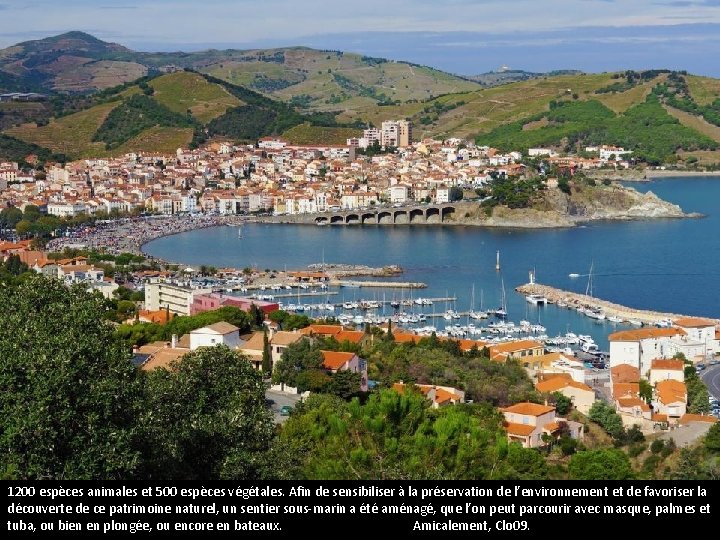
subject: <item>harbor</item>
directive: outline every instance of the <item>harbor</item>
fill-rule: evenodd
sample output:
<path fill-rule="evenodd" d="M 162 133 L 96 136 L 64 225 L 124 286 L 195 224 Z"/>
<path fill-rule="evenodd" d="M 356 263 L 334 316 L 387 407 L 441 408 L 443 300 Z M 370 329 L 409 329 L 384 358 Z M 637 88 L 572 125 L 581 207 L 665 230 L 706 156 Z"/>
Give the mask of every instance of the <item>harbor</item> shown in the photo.
<path fill-rule="evenodd" d="M 527 283 L 516 288 L 517 292 L 526 296 L 535 295 L 543 297 L 550 303 L 570 309 L 574 309 L 592 317 L 606 319 L 612 322 L 625 322 L 635 326 L 649 325 L 669 326 L 673 320 L 684 317 L 685 315 L 648 310 L 635 309 L 604 300 L 585 294 L 576 293 L 537 283 Z M 719 325 L 720 320 L 714 319 Z"/>

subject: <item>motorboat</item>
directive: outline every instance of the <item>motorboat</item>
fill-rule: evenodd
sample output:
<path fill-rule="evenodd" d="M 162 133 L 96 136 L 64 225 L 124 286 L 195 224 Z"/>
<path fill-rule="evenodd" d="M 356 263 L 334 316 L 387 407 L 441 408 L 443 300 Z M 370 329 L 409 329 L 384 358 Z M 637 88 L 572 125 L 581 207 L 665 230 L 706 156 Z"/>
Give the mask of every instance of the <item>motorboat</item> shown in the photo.
<path fill-rule="evenodd" d="M 610 322 L 615 323 L 622 323 L 623 321 L 623 319 L 617 316 L 611 315 L 612 316 L 607 316 L 607 320 Z"/>
<path fill-rule="evenodd" d="M 537 306 L 538 305 L 546 305 L 547 303 L 547 299 L 544 295 L 538 294 L 530 294 L 525 297 L 527 302 Z"/>

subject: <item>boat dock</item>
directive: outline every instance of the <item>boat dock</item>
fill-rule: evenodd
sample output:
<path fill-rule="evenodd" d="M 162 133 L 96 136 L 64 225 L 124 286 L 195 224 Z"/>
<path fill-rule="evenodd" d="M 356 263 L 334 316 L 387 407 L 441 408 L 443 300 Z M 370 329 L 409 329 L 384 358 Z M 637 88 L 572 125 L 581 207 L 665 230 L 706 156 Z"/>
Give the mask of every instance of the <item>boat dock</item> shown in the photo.
<path fill-rule="evenodd" d="M 383 288 L 399 288 L 420 289 L 427 288 L 427 284 L 420 282 L 405 282 L 383 281 L 370 281 L 348 280 L 338 280 L 332 279 L 329 285 L 350 288 L 368 287 Z"/>
<path fill-rule="evenodd" d="M 647 325 L 655 325 L 661 321 L 672 320 L 685 317 L 685 315 L 645 310 L 635 309 L 583 294 L 568 291 L 537 283 L 530 283 L 516 287 L 516 291 L 524 295 L 537 294 L 545 296 L 550 303 L 566 303 L 568 308 L 576 308 L 580 307 L 603 311 L 608 316 L 616 316 L 626 321 L 635 320 Z"/>

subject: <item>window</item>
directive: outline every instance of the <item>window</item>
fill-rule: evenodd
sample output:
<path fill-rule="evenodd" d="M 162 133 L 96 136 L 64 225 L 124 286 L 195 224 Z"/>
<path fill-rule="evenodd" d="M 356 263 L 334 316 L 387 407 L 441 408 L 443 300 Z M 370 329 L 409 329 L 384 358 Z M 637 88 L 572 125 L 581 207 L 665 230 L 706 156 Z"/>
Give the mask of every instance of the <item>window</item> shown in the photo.
<path fill-rule="evenodd" d="M 529 418 L 527 416 L 523 416 L 522 423 L 526 425 L 530 424 L 529 423 Z"/>

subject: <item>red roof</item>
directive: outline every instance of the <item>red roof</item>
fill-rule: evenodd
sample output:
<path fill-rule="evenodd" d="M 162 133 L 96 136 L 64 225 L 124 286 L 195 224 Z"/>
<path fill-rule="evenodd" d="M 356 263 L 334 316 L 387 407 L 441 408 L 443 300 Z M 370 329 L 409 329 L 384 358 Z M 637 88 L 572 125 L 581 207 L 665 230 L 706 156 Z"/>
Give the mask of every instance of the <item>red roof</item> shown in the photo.
<path fill-rule="evenodd" d="M 323 365 L 326 369 L 335 370 L 341 369 L 344 365 L 353 359 L 356 355 L 350 352 L 322 351 L 323 359 Z"/>

